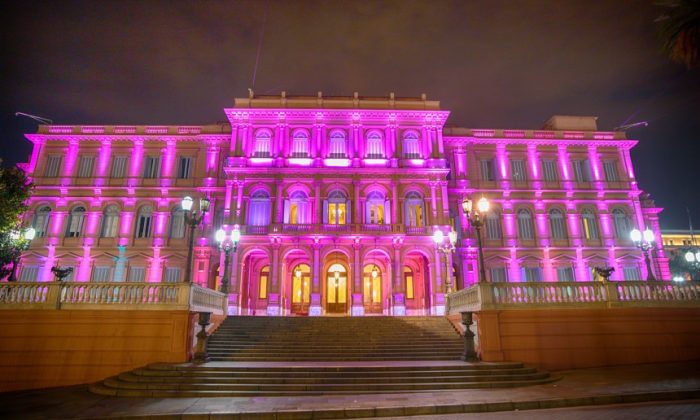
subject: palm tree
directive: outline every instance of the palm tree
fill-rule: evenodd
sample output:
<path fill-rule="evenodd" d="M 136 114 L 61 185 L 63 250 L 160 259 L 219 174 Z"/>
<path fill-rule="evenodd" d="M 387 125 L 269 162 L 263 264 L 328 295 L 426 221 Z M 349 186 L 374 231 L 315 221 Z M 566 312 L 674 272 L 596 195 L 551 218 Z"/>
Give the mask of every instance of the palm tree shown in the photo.
<path fill-rule="evenodd" d="M 656 3 L 666 10 L 655 20 L 660 24 L 659 33 L 663 42 L 663 48 L 672 60 L 686 65 L 688 69 L 692 68 L 698 63 L 700 46 L 700 0 L 661 0 Z"/>

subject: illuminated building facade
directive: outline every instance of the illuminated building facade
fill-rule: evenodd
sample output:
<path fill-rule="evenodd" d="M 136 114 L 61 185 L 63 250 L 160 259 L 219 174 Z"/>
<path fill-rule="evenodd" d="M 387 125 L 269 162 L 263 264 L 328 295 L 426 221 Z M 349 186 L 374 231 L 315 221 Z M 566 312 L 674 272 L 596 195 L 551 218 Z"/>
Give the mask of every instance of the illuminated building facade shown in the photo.
<path fill-rule="evenodd" d="M 394 314 L 443 314 L 447 287 L 461 288 L 478 280 L 476 241 L 460 205 L 464 197 L 488 197 L 492 207 L 483 227 L 487 281 L 588 281 L 593 266 L 614 266 L 613 279 L 641 280 L 645 265 L 641 254 L 628 237 L 632 226 L 650 227 L 659 238 L 658 214 L 662 210 L 640 198 L 629 153 L 636 141 L 627 139 L 622 132 L 598 132 L 594 117 L 553 117 L 542 130 L 484 130 L 444 127 L 450 112 L 440 109 L 439 102 L 421 98 L 375 97 L 295 97 L 283 95 L 236 98 L 234 108 L 224 109 L 229 123 L 200 126 L 41 126 L 36 134 L 26 135 L 35 146 L 29 162 L 22 165 L 37 184 L 25 222 L 34 226 L 38 235 L 21 260 L 19 280 L 52 281 L 51 266 L 74 267 L 73 281 L 183 282 L 187 252 L 187 230 L 180 202 L 184 196 L 210 197 L 211 206 L 196 234 L 192 281 L 213 288 L 221 281 L 224 253 L 219 251 L 213 238 L 215 230 L 239 227 L 243 238 L 231 257 L 230 314 Z M 436 249 L 432 234 L 453 229 L 459 233 L 455 253 L 445 255 Z M 660 243 L 652 252 L 658 278 L 669 279 L 668 262 Z"/>

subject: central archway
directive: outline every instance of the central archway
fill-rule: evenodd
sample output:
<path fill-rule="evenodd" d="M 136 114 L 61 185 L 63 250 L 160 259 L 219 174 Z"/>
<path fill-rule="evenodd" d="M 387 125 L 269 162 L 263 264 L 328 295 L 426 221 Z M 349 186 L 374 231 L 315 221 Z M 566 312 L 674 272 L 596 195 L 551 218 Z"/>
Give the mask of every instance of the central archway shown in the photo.
<path fill-rule="evenodd" d="M 326 273 L 326 313 L 339 314 L 347 312 L 348 296 L 348 272 L 344 265 L 340 263 L 335 263 L 330 265 Z"/>

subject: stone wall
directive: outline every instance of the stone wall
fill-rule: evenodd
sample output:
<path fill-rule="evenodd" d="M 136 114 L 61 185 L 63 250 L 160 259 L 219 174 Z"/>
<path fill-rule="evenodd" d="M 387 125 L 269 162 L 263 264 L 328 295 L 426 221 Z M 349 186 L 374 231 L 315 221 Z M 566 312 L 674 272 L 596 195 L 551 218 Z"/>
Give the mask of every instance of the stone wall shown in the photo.
<path fill-rule="evenodd" d="M 700 360 L 700 308 L 619 308 L 583 309 L 554 309 L 482 310 L 474 318 L 478 325 L 480 353 L 483 361 L 518 361 L 545 369 L 556 370 L 602 366 L 677 361 Z M 458 322 L 458 316 L 451 315 L 452 322 Z"/>
<path fill-rule="evenodd" d="M 3 325 L 0 329 L 0 392 L 5 391 L 70 385 L 93 382 L 125 371 L 157 362 L 184 362 L 188 359 L 197 317 L 187 311 L 107 310 L 6 310 L 2 312 Z"/>

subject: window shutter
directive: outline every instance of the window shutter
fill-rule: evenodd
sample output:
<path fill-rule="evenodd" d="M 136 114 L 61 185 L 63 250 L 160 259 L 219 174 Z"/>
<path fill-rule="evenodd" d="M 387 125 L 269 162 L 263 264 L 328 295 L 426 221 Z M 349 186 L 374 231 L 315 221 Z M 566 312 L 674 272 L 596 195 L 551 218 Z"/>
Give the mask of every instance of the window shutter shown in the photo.
<path fill-rule="evenodd" d="M 324 200 L 323 203 L 323 222 L 324 224 L 328 224 L 328 200 Z"/>
<path fill-rule="evenodd" d="M 390 224 L 392 223 L 391 218 L 391 205 L 390 200 L 386 200 L 384 204 L 384 216 L 385 224 Z"/>
<path fill-rule="evenodd" d="M 351 200 L 347 200 L 346 203 L 346 224 L 351 224 L 352 222 L 352 215 L 351 204 Z"/>
<path fill-rule="evenodd" d="M 290 200 L 286 199 L 285 201 L 284 199 L 284 223 L 287 224 L 289 223 L 290 209 Z"/>

